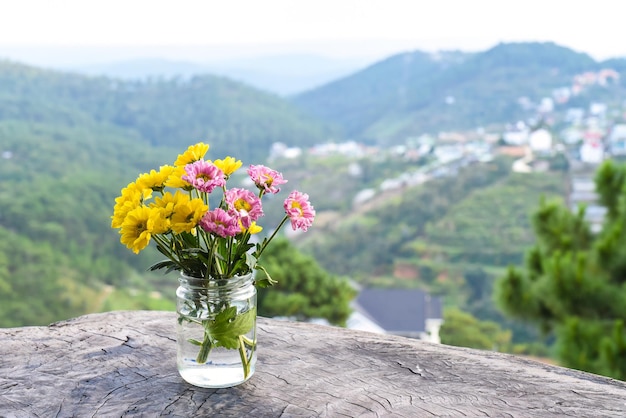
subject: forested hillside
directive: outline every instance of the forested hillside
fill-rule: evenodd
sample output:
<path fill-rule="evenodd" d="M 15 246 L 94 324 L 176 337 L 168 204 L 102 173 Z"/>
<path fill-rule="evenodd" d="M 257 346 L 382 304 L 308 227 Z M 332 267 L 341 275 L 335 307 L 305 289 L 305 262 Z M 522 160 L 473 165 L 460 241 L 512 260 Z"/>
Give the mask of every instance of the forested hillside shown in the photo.
<path fill-rule="evenodd" d="M 189 144 L 202 141 L 210 143 L 209 159 L 232 155 L 248 163 L 264 164 L 273 141 L 308 148 L 332 137 L 338 142 L 358 136 L 390 141 L 430 129 L 446 129 L 510 117 L 518 94 L 549 89 L 575 72 L 596 64 L 589 57 L 552 45 L 503 45 L 481 54 L 447 53 L 437 58 L 418 52 L 392 57 L 357 75 L 296 99 L 300 104 L 312 97 L 327 118 L 344 127 L 350 136 L 336 136 L 328 126 L 304 116 L 292 103 L 228 80 L 211 76 L 132 82 L 48 71 L 9 62 L 0 62 L 0 238 L 0 326 L 41 324 L 91 311 L 122 308 L 171 308 L 171 303 L 154 291 L 172 291 L 172 279 L 146 273 L 146 268 L 160 257 L 152 250 L 135 256 L 120 244 L 109 223 L 114 201 L 122 188 L 140 173 L 172 162 Z M 291 257 L 301 264 L 285 271 L 311 271 L 318 283 L 328 282 L 319 269 L 306 267 L 316 259 L 330 274 L 347 275 L 365 284 L 419 286 L 446 296 L 447 304 L 458 306 L 482 319 L 496 318 L 490 299 L 491 283 L 506 265 L 522 263 L 524 248 L 534 242 L 527 216 L 541 195 L 563 196 L 563 173 L 520 176 L 511 174 L 509 158 L 476 164 L 450 176 L 436 177 L 422 186 L 401 189 L 355 207 L 354 198 L 361 191 L 427 164 L 431 155 L 417 160 L 401 158 L 383 146 L 375 155 L 365 158 L 303 154 L 297 158 L 270 161 L 289 178 L 288 187 L 307 191 L 318 213 L 314 228 L 296 243 L 310 258 Z M 267 232 L 282 213 L 280 198 L 267 203 Z M 455 106 L 440 101 L 448 95 L 455 96 Z M 332 313 L 340 324 L 346 313 Z M 283 299 L 284 306 L 293 307 L 293 303 Z"/>
<path fill-rule="evenodd" d="M 533 244 L 535 237 L 531 230 L 530 215 L 543 197 L 558 200 L 564 200 L 567 178 L 563 172 L 524 174 L 511 172 L 509 158 L 498 158 L 491 162 L 471 165 L 461 170 L 455 176 L 436 178 L 424 184 L 390 192 L 381 192 L 366 203 L 355 203 L 351 198 L 359 187 L 372 187 L 376 180 L 365 176 L 355 179 L 346 174 L 349 164 L 335 162 L 339 168 L 325 175 L 324 181 L 345 197 L 330 198 L 314 196 L 331 210 L 300 242 L 300 248 L 313 255 L 329 271 L 349 277 L 366 286 L 418 287 L 443 296 L 447 307 L 461 309 L 484 321 L 494 321 L 504 328 L 514 330 L 509 337 L 511 344 L 527 343 L 539 337 L 529 327 L 507 320 L 495 307 L 491 297 L 494 281 L 510 265 L 522 265 L 527 248 Z M 410 168 L 396 162 L 378 162 L 368 169 L 373 172 L 403 171 Z M 313 177 L 307 183 L 322 179 Z"/>
<path fill-rule="evenodd" d="M 171 292 L 176 283 L 169 278 L 166 286 L 161 274 L 146 274 L 147 267 L 159 258 L 154 250 L 137 256 L 120 244 L 118 235 L 110 226 L 113 203 L 121 189 L 139 174 L 169 163 L 190 144 L 203 140 L 211 145 L 210 158 L 221 158 L 229 154 L 248 162 L 264 162 L 273 141 L 282 141 L 291 146 L 319 142 L 324 139 L 322 125 L 302 117 L 290 104 L 278 98 L 227 80 L 208 76 L 186 80 L 153 81 L 144 83 L 125 82 L 103 78 L 93 78 L 44 70 L 8 62 L 0 62 L 0 243 L 0 327 L 42 324 L 92 311 L 122 308 L 160 308 L 173 306 L 153 291 L 163 288 Z"/>
<path fill-rule="evenodd" d="M 228 79 L 206 75 L 186 79 L 180 78 L 146 81 L 125 81 L 99 77 L 88 77 L 75 74 L 48 71 L 0 60 L 0 120 L 18 120 L 24 122 L 49 123 L 56 126 L 80 126 L 95 122 L 110 125 L 136 135 L 150 145 L 175 147 L 201 140 L 210 143 L 215 153 L 236 155 L 245 161 L 265 158 L 272 142 L 283 142 L 291 146 L 305 146 L 325 140 L 329 131 L 318 122 L 306 117 L 292 105 L 276 96 L 256 90 Z"/>
<path fill-rule="evenodd" d="M 133 275 L 132 265 L 140 260 L 131 258 L 117 243 L 117 235 L 110 228 L 111 205 L 120 188 L 141 171 L 149 170 L 158 159 L 170 159 L 176 154 L 152 148 L 138 136 L 97 122 L 85 123 L 75 125 L 50 122 L 29 123 L 17 120 L 1 120 L 0 125 L 0 142 L 4 158 L 0 162 L 0 233 L 3 258 L 0 262 L 0 280 L 3 290 L 0 294 L 0 316 L 3 326 L 44 323 L 98 308 L 98 298 L 104 294 L 103 284 L 118 286 L 134 286 L 140 283 L 130 283 Z"/>
<path fill-rule="evenodd" d="M 418 136 L 425 132 L 436 133 L 443 130 L 466 129 L 523 119 L 529 115 L 517 101 L 521 97 L 538 100 L 556 88 L 570 84 L 575 73 L 599 69 L 602 65 L 587 55 L 550 43 L 521 43 L 517 44 L 501 44 L 483 52 L 471 54 L 456 52 L 429 54 L 418 51 L 399 54 L 373 65 L 358 73 L 297 96 L 292 100 L 305 110 L 341 128 L 347 136 L 384 144 L 399 143 L 411 136 Z"/>

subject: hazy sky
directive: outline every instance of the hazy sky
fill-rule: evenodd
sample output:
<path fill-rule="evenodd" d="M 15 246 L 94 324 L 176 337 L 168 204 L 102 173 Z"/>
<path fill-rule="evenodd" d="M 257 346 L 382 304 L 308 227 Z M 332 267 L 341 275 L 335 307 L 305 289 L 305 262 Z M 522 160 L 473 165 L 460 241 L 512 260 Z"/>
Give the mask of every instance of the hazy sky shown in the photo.
<path fill-rule="evenodd" d="M 623 34 L 625 4 L 618 0 L 571 1 L 549 0 L 313 0 L 307 1 L 285 0 L 99 0 L 0 0 L 0 56 L 16 59 L 38 54 L 43 59 L 62 59 L 57 46 L 82 46 L 81 55 L 72 59 L 87 61 L 107 58 L 112 46 L 125 48 L 134 55 L 138 46 L 152 46 L 143 53 L 178 59 L 200 59 L 196 51 L 203 47 L 203 61 L 247 54 L 261 55 L 288 52 L 312 53 L 336 57 L 379 57 L 414 49 L 431 51 L 440 49 L 483 50 L 503 41 L 552 41 L 590 55 L 597 59 L 626 55 L 626 45 Z M 46 51 L 57 51 L 45 58 Z"/>

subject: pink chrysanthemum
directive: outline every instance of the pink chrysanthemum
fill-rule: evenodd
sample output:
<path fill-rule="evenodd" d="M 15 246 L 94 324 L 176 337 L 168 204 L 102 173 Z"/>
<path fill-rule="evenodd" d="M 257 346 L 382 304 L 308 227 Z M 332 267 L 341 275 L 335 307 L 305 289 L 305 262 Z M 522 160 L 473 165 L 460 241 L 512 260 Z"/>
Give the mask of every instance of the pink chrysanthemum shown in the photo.
<path fill-rule="evenodd" d="M 225 200 L 229 209 L 229 213 L 238 217 L 245 228 L 249 228 L 252 223 L 264 215 L 263 213 L 261 201 L 255 194 L 250 191 L 245 189 L 234 188 L 226 191 Z"/>
<path fill-rule="evenodd" d="M 292 228 L 294 230 L 301 229 L 305 232 L 312 225 L 315 215 L 315 210 L 308 200 L 310 198 L 307 194 L 296 191 L 293 191 L 284 202 L 284 208 L 287 215 L 290 219 Z"/>
<path fill-rule="evenodd" d="M 271 169 L 262 165 L 251 165 L 247 171 L 250 177 L 258 188 L 265 191 L 267 193 L 277 194 L 281 189 L 275 186 L 287 183 L 287 180 L 284 180 L 281 173 Z"/>
<path fill-rule="evenodd" d="M 240 232 L 240 228 L 238 218 L 232 216 L 222 209 L 220 207 L 206 213 L 198 224 L 205 230 L 221 237 L 231 237 L 236 235 Z"/>
<path fill-rule="evenodd" d="M 181 176 L 182 180 L 186 181 L 192 185 L 196 189 L 202 192 L 210 193 L 216 187 L 223 187 L 226 183 L 225 176 L 223 172 L 213 164 L 203 160 L 199 160 L 185 166 L 185 172 L 188 174 Z"/>

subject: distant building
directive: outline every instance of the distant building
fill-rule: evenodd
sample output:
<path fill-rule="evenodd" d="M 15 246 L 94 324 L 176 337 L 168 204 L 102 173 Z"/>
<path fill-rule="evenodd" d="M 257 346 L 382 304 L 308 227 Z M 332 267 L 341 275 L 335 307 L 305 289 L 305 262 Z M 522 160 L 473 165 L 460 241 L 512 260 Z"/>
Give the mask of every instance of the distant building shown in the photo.
<path fill-rule="evenodd" d="M 525 157 L 531 155 L 529 148 L 526 146 L 501 146 L 496 149 L 496 152 L 501 155 L 505 155 L 513 157 Z"/>
<path fill-rule="evenodd" d="M 302 153 L 302 149 L 295 147 L 289 147 L 283 143 L 277 142 L 272 144 L 269 157 L 270 159 L 279 158 L 284 158 L 291 159 L 299 157 Z"/>
<path fill-rule="evenodd" d="M 548 97 L 543 97 L 545 98 L 542 98 L 537 110 L 538 112 L 543 113 L 550 113 L 554 111 L 554 101 L 552 98 Z"/>
<path fill-rule="evenodd" d="M 518 173 L 530 173 L 534 170 L 533 169 L 530 164 L 532 162 L 532 158 L 528 157 L 524 157 L 515 161 L 512 165 L 512 171 Z"/>
<path fill-rule="evenodd" d="M 357 193 L 353 199 L 353 206 L 357 206 L 362 204 L 368 201 L 374 197 L 375 197 L 377 193 L 375 189 L 364 189 Z"/>
<path fill-rule="evenodd" d="M 605 86 L 612 83 L 617 83 L 619 80 L 620 76 L 618 72 L 612 69 L 602 69 L 598 74 L 598 84 L 604 86 Z"/>
<path fill-rule="evenodd" d="M 537 152 L 549 152 L 552 148 L 552 134 L 546 129 L 541 128 L 534 131 L 530 134 L 528 139 L 529 145 L 532 151 Z"/>
<path fill-rule="evenodd" d="M 580 148 L 580 160 L 585 163 L 592 164 L 597 164 L 601 163 L 604 159 L 604 150 L 601 143 L 598 141 L 585 141 Z"/>
<path fill-rule="evenodd" d="M 502 138 L 505 143 L 509 145 L 524 145 L 528 143 L 528 139 L 529 133 L 527 129 L 515 129 L 513 130 L 509 130 L 503 133 Z"/>
<path fill-rule="evenodd" d="M 349 321 L 349 328 L 380 332 L 414 338 L 440 343 L 439 330 L 443 322 L 441 301 L 439 297 L 435 297 L 419 289 L 406 289 L 364 288 L 359 294 L 354 303 L 355 312 Z"/>
<path fill-rule="evenodd" d="M 581 203 L 582 204 L 589 205 L 597 202 L 598 196 L 595 190 L 595 184 L 592 178 L 577 176 L 571 178 L 571 180 L 569 197 L 571 209 L 575 211 Z"/>
<path fill-rule="evenodd" d="M 626 155 L 626 124 L 616 124 L 612 128 L 608 138 L 608 145 L 611 155 Z"/>
<path fill-rule="evenodd" d="M 607 105 L 604 103 L 595 103 L 595 102 L 590 104 L 589 109 L 589 113 L 594 116 L 604 117 L 606 115 L 607 109 Z"/>
<path fill-rule="evenodd" d="M 460 159 L 463 155 L 463 148 L 459 146 L 455 145 L 442 145 L 435 147 L 433 153 L 435 157 L 440 163 L 445 164 L 450 162 L 456 160 Z"/>
<path fill-rule="evenodd" d="M 566 112 L 565 121 L 571 123 L 578 124 L 582 123 L 583 119 L 584 119 L 585 113 L 584 109 L 580 108 L 569 108 Z"/>
<path fill-rule="evenodd" d="M 311 154 L 321 156 L 336 155 L 338 154 L 356 158 L 361 157 L 365 155 L 365 147 L 361 144 L 354 141 L 346 141 L 348 142 L 336 143 L 330 143 L 320 144 L 316 145 L 310 150 Z"/>
<path fill-rule="evenodd" d="M 598 202 L 598 196 L 595 189 L 595 183 L 592 177 L 586 176 L 575 176 L 571 178 L 569 198 L 569 204 L 570 208 L 573 212 L 577 212 L 580 205 L 586 206 L 585 216 L 585 220 L 590 223 L 592 232 L 597 233 L 601 231 L 602 226 L 607 211 L 605 207 L 601 206 Z"/>
<path fill-rule="evenodd" d="M 570 88 L 568 87 L 562 87 L 557 89 L 553 90 L 552 95 L 553 98 L 557 103 L 562 104 L 566 103 L 570 98 L 572 94 Z"/>
<path fill-rule="evenodd" d="M 560 132 L 560 136 L 565 144 L 569 144 L 569 145 L 578 143 L 583 140 L 583 134 L 582 130 L 574 127 L 568 127 Z"/>

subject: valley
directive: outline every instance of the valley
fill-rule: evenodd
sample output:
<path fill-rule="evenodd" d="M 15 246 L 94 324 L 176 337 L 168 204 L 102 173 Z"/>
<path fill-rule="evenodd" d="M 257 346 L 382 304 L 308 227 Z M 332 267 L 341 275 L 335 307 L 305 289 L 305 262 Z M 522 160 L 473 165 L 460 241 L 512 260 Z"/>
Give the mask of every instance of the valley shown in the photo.
<path fill-rule="evenodd" d="M 201 140 L 210 144 L 209 159 L 230 155 L 249 163 L 263 163 L 281 171 L 289 181 L 285 191 L 298 187 L 308 191 L 319 215 L 309 235 L 288 235 L 289 241 L 303 254 L 315 260 L 327 274 L 364 285 L 420 288 L 442 297 L 446 308 L 458 309 L 513 332 L 505 350 L 531 353 L 538 333 L 505 318 L 492 304 L 492 286 L 510 265 L 521 266 L 527 249 L 535 242 L 530 219 L 542 198 L 567 201 L 571 158 L 591 171 L 606 159 L 620 160 L 624 138 L 617 134 L 626 114 L 623 101 L 626 67 L 620 59 L 598 62 L 555 44 L 503 44 L 478 54 L 449 53 L 435 56 L 417 51 L 391 56 L 354 73 L 294 97 L 282 98 L 241 83 L 209 74 L 138 81 L 46 70 L 0 60 L 0 253 L 0 326 L 40 325 L 88 312 L 116 309 L 172 309 L 174 279 L 146 272 L 146 267 L 160 257 L 154 250 L 137 257 L 124 251 L 109 223 L 114 199 L 130 179 L 175 158 L 182 148 Z M 268 201 L 268 212 L 280 212 L 280 201 Z M 607 68 L 618 74 L 600 82 L 600 74 Z M 549 141 L 535 141 L 540 130 L 548 133 Z M 267 225 L 278 221 L 270 214 Z"/>

